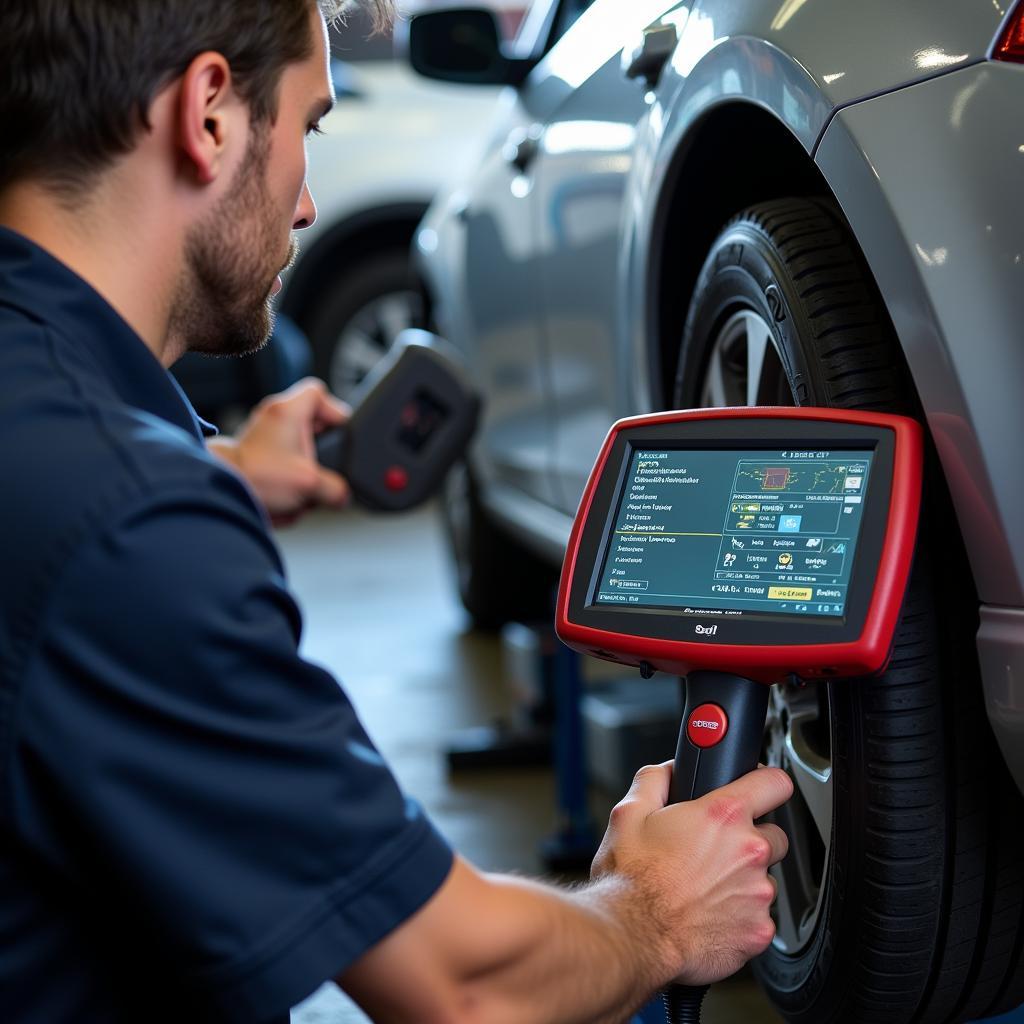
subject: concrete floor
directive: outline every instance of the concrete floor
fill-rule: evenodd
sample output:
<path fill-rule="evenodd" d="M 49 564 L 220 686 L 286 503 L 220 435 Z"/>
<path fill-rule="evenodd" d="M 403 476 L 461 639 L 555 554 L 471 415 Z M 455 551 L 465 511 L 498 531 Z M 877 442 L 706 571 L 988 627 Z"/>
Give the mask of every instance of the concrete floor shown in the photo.
<path fill-rule="evenodd" d="M 500 642 L 496 637 L 472 632 L 453 593 L 443 540 L 435 513 L 428 510 L 400 517 L 370 516 L 358 512 L 311 516 L 303 524 L 279 534 L 293 586 L 305 613 L 304 652 L 309 658 L 328 667 L 346 687 L 370 733 L 407 791 L 420 801 L 456 849 L 483 869 L 542 874 L 537 846 L 556 826 L 553 778 L 547 769 L 447 774 L 443 755 L 446 739 L 461 728 L 488 723 L 510 711 L 512 687 L 505 676 Z M 716 987 L 705 1002 L 704 1024 L 777 1024 L 780 1020 L 749 978 L 742 976 Z M 292 1024 L 364 1024 L 369 1019 L 333 985 L 327 985 L 292 1012 Z M 595 813 L 603 818 L 614 798 L 594 792 Z"/>

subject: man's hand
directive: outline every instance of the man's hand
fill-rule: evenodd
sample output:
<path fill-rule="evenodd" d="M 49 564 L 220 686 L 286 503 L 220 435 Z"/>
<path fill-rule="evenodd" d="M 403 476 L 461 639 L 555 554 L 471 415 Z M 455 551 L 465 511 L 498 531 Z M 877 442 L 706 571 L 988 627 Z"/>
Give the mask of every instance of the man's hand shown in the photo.
<path fill-rule="evenodd" d="M 589 885 L 571 891 L 509 876 L 484 875 L 458 857 L 448 880 L 427 904 L 350 966 L 338 980 L 375 1021 L 442 1020 L 459 1024 L 619 1024 L 670 980 L 701 985 L 731 974 L 770 943 L 775 929 L 768 913 L 776 888 L 766 869 L 785 855 L 788 840 L 775 825 L 754 825 L 754 819 L 781 805 L 793 793 L 790 779 L 778 769 L 762 768 L 698 800 L 665 808 L 672 763 L 642 769 L 627 797 L 615 809 Z"/>
<path fill-rule="evenodd" d="M 625 899 L 635 907 L 651 938 L 661 935 L 667 947 L 663 951 L 682 984 L 701 985 L 727 977 L 770 945 L 776 931 L 768 911 L 778 890 L 767 869 L 787 855 L 788 838 L 775 824 L 754 824 L 756 820 L 784 803 L 793 793 L 792 780 L 779 769 L 761 768 L 695 801 L 666 807 L 672 768 L 669 762 L 641 769 L 626 797 L 612 811 L 609 827 L 593 865 L 593 877 L 626 880 Z"/>
<path fill-rule="evenodd" d="M 306 511 L 318 505 L 339 508 L 349 504 L 350 492 L 345 480 L 336 473 L 320 465 L 316 458 L 314 438 L 318 432 L 344 424 L 349 416 L 349 408 L 331 396 L 322 382 L 311 378 L 298 383 L 283 393 L 266 399 L 257 406 L 235 439 L 218 439 L 209 443 L 209 450 L 237 469 L 246 479 L 267 510 L 272 522 L 279 526 L 293 523 Z"/>

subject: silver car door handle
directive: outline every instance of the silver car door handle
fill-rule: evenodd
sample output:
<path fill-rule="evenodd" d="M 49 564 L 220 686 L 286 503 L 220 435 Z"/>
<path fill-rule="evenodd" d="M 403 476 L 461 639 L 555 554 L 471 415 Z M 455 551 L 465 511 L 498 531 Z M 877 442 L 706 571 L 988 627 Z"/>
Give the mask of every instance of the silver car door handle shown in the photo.
<path fill-rule="evenodd" d="M 677 30 L 673 24 L 651 26 L 644 30 L 641 40 L 632 48 L 628 47 L 623 50 L 622 59 L 623 74 L 630 79 L 643 79 L 649 84 L 655 84 L 665 65 L 672 55 L 678 42 Z"/>

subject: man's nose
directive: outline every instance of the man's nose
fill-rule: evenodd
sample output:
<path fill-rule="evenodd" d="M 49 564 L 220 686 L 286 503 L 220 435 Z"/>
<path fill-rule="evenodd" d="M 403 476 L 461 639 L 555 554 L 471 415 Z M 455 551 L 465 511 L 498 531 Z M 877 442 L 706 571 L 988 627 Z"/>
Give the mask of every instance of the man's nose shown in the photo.
<path fill-rule="evenodd" d="M 310 227 L 315 222 L 317 215 L 317 209 L 308 185 L 304 184 L 296 210 L 293 226 L 294 231 Z"/>

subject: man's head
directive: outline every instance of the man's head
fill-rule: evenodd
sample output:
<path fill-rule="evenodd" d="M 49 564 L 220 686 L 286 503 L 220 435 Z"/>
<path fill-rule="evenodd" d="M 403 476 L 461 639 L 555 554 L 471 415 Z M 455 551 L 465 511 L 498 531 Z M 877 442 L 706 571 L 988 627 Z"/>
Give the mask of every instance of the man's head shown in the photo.
<path fill-rule="evenodd" d="M 135 173 L 120 191 L 144 190 L 159 179 L 167 198 L 166 218 L 177 280 L 169 318 L 182 347 L 234 353 L 258 347 L 269 329 L 268 297 L 277 276 L 290 257 L 290 231 L 310 225 L 316 213 L 305 184 L 305 140 L 333 101 L 326 55 L 326 20 L 338 15 L 342 0 L 62 0 L 4 0 L 0 7 L 0 121 L 5 135 L 0 151 L 0 194 L 26 181 L 50 193 L 68 210 L 83 208 L 127 166 Z M 390 0 L 368 0 L 382 24 L 390 15 Z"/>

